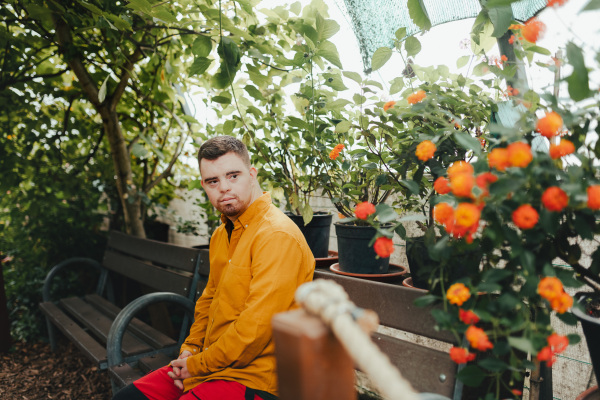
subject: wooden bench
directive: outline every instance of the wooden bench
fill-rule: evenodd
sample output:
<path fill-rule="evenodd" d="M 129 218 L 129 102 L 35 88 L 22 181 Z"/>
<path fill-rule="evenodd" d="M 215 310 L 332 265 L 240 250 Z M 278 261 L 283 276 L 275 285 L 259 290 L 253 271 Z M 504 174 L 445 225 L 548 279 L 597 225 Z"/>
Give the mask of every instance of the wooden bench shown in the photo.
<path fill-rule="evenodd" d="M 326 270 L 316 269 L 314 279 L 330 279 L 341 285 L 348 294 L 351 301 L 361 308 L 375 311 L 379 315 L 380 325 L 396 331 L 393 335 L 378 332 L 372 333 L 372 339 L 389 358 L 391 362 L 419 393 L 429 393 L 421 398 L 434 399 L 437 395 L 450 399 L 476 399 L 485 395 L 465 386 L 457 379 L 457 375 L 464 365 L 459 366 L 450 359 L 448 352 L 449 346 L 458 345 L 458 341 L 450 332 L 436 330 L 431 307 L 418 307 L 414 305 L 414 300 L 423 295 L 424 291 L 418 289 L 338 275 Z M 333 398 L 340 400 L 356 399 L 354 367 L 352 361 L 332 334 L 319 319 L 300 309 L 276 315 L 273 319 L 279 374 L 281 400 L 322 400 Z M 552 399 L 551 370 L 545 370 L 546 383 L 551 385 L 541 385 L 539 399 Z"/>
<path fill-rule="evenodd" d="M 56 350 L 56 327 L 102 370 L 109 369 L 114 392 L 151 370 L 165 365 L 176 356 L 193 320 L 194 303 L 205 287 L 209 272 L 208 248 L 190 248 L 134 237 L 114 231 L 109 234 L 108 244 L 101 263 L 88 258 L 71 258 L 56 265 L 46 276 L 43 288 L 43 300 L 40 307 L 46 318 L 51 346 Z M 95 292 L 81 297 L 52 298 L 51 289 L 56 280 L 75 268 L 93 269 L 97 271 L 98 279 Z M 156 303 L 165 303 L 181 313 L 178 337 L 170 337 L 134 316 Z M 152 291 L 135 299 L 121 309 L 115 305 L 111 279 L 112 274 L 118 274 L 141 284 Z"/>

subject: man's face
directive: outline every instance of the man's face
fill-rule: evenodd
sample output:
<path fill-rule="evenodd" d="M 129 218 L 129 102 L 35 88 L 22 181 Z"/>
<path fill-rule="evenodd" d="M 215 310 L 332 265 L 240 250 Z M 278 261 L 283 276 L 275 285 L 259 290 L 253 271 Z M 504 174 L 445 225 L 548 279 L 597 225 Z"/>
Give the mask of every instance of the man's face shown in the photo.
<path fill-rule="evenodd" d="M 200 170 L 202 178 L 202 185 L 212 205 L 219 211 L 233 221 L 247 209 L 252 202 L 253 198 L 254 186 L 256 183 L 257 170 L 253 167 L 249 168 L 237 154 L 233 152 L 229 152 L 214 160 L 201 159 Z"/>

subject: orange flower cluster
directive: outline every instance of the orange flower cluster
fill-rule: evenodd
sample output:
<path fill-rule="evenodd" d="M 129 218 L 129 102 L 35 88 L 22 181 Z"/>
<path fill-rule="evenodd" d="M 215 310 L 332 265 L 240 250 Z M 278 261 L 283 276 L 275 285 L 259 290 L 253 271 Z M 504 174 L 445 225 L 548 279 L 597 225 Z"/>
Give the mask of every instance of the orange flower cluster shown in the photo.
<path fill-rule="evenodd" d="M 362 202 L 357 205 L 355 209 L 355 214 L 358 219 L 366 220 L 368 216 L 373 214 L 377 211 L 376 210 L 375 206 L 371 203 L 367 202 Z"/>
<path fill-rule="evenodd" d="M 439 194 L 445 194 L 449 193 L 451 189 L 450 190 L 449 181 L 444 177 L 438 177 L 435 181 L 433 185 L 434 190 Z"/>
<path fill-rule="evenodd" d="M 589 186 L 587 189 L 587 197 L 588 195 L 587 204 L 588 208 L 592 209 L 593 210 L 599 210 L 600 208 L 600 185 L 592 185 L 594 186 Z"/>
<path fill-rule="evenodd" d="M 542 118 L 538 119 L 536 126 L 536 131 L 540 133 L 543 137 L 551 138 L 557 135 L 560 129 L 563 125 L 563 120 L 561 116 L 553 111 L 548 113 Z"/>
<path fill-rule="evenodd" d="M 512 219 L 515 224 L 521 229 L 527 230 L 533 228 L 537 223 L 539 219 L 539 214 L 531 205 L 527 204 L 523 204 L 516 209 L 512 214 Z"/>
<path fill-rule="evenodd" d="M 383 109 L 385 111 L 390 110 L 388 109 L 393 108 L 396 103 L 396 101 L 389 101 L 384 104 Z"/>
<path fill-rule="evenodd" d="M 488 164 L 490 168 L 494 168 L 499 171 L 505 171 L 507 167 L 519 167 L 524 168 L 532 161 L 533 157 L 530 145 L 523 142 L 510 143 L 506 148 L 494 148 L 488 155 Z"/>
<path fill-rule="evenodd" d="M 476 185 L 482 190 L 482 194 L 480 196 L 480 200 L 489 195 L 489 185 L 497 181 L 499 177 L 490 172 L 485 172 L 480 174 L 476 178 Z"/>
<path fill-rule="evenodd" d="M 551 159 L 555 159 L 571 154 L 575 152 L 575 148 L 574 144 L 570 141 L 566 139 L 562 139 L 558 145 L 551 143 L 549 152 Z"/>
<path fill-rule="evenodd" d="M 473 237 L 479 226 L 479 222 L 481 214 L 480 208 L 472 203 L 460 203 L 455 210 L 447 203 L 438 203 L 434 208 L 434 218 L 439 224 L 443 225 L 448 233 L 457 238 L 465 237 L 466 243 L 472 243 Z"/>
<path fill-rule="evenodd" d="M 573 304 L 573 300 L 571 296 L 565 292 L 561 281 L 555 277 L 543 277 L 538 285 L 538 292 L 540 296 L 549 301 L 552 309 L 561 315 L 568 310 Z"/>
<path fill-rule="evenodd" d="M 417 145 L 415 153 L 418 159 L 422 161 L 426 161 L 433 158 L 435 152 L 437 148 L 435 144 L 429 140 L 425 140 Z"/>
<path fill-rule="evenodd" d="M 451 285 L 449 289 L 447 290 L 446 297 L 450 303 L 458 306 L 462 306 L 462 304 L 468 300 L 471 296 L 470 290 L 462 283 L 456 283 Z"/>
<path fill-rule="evenodd" d="M 541 349 L 538 353 L 537 357 L 539 361 L 544 361 L 550 367 L 556 360 L 556 355 L 564 351 L 568 347 L 569 341 L 567 337 L 553 333 L 547 339 L 548 345 Z"/>
<path fill-rule="evenodd" d="M 461 364 L 474 360 L 476 356 L 475 354 L 469 352 L 467 349 L 459 347 L 455 347 L 453 346 L 450 350 L 450 357 L 455 363 L 460 364 Z"/>
<path fill-rule="evenodd" d="M 494 345 L 490 342 L 488 337 L 486 333 L 482 329 L 472 325 L 467 328 L 465 334 L 466 338 L 470 343 L 471 347 L 480 351 L 487 351 L 485 350 L 493 349 Z"/>
<path fill-rule="evenodd" d="M 407 100 L 409 104 L 416 104 L 422 101 L 426 96 L 426 94 L 424 90 L 418 90 L 418 91 L 408 96 Z"/>
<path fill-rule="evenodd" d="M 508 97 L 512 96 L 516 96 L 521 92 L 517 89 L 512 87 L 511 85 L 507 85 L 506 93 Z M 514 38 L 514 35 L 513 36 Z"/>
<path fill-rule="evenodd" d="M 521 29 L 522 36 L 528 41 L 532 43 L 536 43 L 543 35 L 545 31 L 546 27 L 544 23 L 534 17 L 527 21 Z"/>
<path fill-rule="evenodd" d="M 511 35 L 511 36 L 508 41 L 510 45 L 514 44 L 515 39 L 516 41 L 515 35 Z"/>
<path fill-rule="evenodd" d="M 553 186 L 545 190 L 543 194 L 541 199 L 543 204 L 548 210 L 553 211 L 559 212 L 563 210 L 568 204 L 569 200 L 568 196 L 560 187 Z"/>
<path fill-rule="evenodd" d="M 392 239 L 385 237 L 379 237 L 375 242 L 373 246 L 376 253 L 379 257 L 384 258 L 388 258 L 394 251 L 394 245 Z"/>
<path fill-rule="evenodd" d="M 434 206 L 434 218 L 439 224 L 444 225 L 453 222 L 454 216 L 454 209 L 448 203 L 442 202 Z"/>
<path fill-rule="evenodd" d="M 329 158 L 333 160 L 337 159 L 337 158 L 342 150 L 346 147 L 345 146 L 344 144 L 339 144 L 334 147 L 334 149 L 330 152 L 329 157 Z"/>
<path fill-rule="evenodd" d="M 446 170 L 449 178 L 450 186 L 452 192 L 455 196 L 469 198 L 473 197 L 471 191 L 475 184 L 475 179 L 473 175 L 474 169 L 471 164 L 461 160 L 454 163 Z"/>
<path fill-rule="evenodd" d="M 465 310 L 461 309 L 459 309 L 459 319 L 464 323 L 468 325 L 472 325 L 477 323 L 480 319 L 477 314 L 470 310 Z"/>

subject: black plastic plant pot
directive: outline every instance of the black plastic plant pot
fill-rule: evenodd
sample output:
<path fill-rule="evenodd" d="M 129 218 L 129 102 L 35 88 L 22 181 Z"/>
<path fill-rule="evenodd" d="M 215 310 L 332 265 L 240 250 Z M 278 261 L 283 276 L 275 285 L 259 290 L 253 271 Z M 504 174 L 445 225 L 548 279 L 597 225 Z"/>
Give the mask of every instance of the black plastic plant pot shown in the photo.
<path fill-rule="evenodd" d="M 378 258 L 373 247 L 368 245 L 376 234 L 376 230 L 369 226 L 359 226 L 348 224 L 334 223 L 337 237 L 339 266 L 340 270 L 345 272 L 357 274 L 384 274 L 388 272 L 389 264 L 389 257 L 385 258 Z"/>
<path fill-rule="evenodd" d="M 324 212 L 315 212 L 312 219 L 306 226 L 304 223 L 303 216 L 290 213 L 285 214 L 292 219 L 302 232 L 315 258 L 324 258 L 328 257 L 330 234 L 330 229 L 332 221 L 332 215 Z"/>
<path fill-rule="evenodd" d="M 573 307 L 572 311 L 581 324 L 588 347 L 590 356 L 595 374 L 597 379 L 600 379 L 600 318 L 590 315 L 585 312 L 587 303 L 591 301 L 600 299 L 600 295 L 596 293 L 578 293 L 576 296 L 576 300 L 582 307 L 583 311 L 577 307 Z"/>

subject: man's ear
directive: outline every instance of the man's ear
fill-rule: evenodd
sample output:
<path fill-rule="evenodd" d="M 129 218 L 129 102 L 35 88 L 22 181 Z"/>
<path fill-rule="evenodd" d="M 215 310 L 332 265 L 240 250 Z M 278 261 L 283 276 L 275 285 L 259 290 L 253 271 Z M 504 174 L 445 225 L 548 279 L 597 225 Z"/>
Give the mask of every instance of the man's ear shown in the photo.
<path fill-rule="evenodd" d="M 256 167 L 252 166 L 251 166 L 249 170 L 250 175 L 255 179 L 257 178 L 257 172 L 258 174 Z"/>

